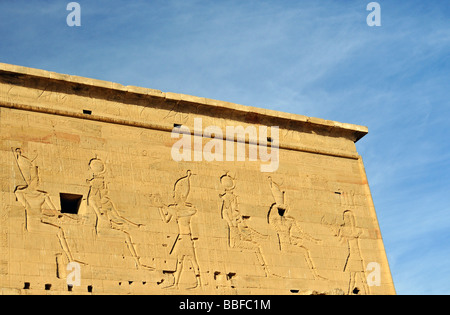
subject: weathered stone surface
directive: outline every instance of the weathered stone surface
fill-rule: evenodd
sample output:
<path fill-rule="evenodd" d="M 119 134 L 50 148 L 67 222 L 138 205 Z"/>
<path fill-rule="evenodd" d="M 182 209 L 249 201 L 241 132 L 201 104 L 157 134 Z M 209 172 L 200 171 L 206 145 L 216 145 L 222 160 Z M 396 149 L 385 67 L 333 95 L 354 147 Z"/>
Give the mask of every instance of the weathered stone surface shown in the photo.
<path fill-rule="evenodd" d="M 362 160 L 353 144 L 368 132 L 365 127 L 233 104 L 225 102 L 71 76 L 0 63 L 0 286 L 2 294 L 356 294 L 395 294 L 394 288 Z M 192 144 L 186 159 L 174 160 L 173 148 L 183 137 Z M 252 138 L 250 133 L 225 139 L 226 127 L 240 127 L 244 130 L 255 130 L 259 138 Z M 270 149 L 265 153 L 278 152 L 277 161 L 264 159 L 260 149 L 268 140 Z M 272 171 L 262 171 L 262 165 L 274 164 Z M 249 158 L 254 147 L 257 155 L 254 161 Z"/>

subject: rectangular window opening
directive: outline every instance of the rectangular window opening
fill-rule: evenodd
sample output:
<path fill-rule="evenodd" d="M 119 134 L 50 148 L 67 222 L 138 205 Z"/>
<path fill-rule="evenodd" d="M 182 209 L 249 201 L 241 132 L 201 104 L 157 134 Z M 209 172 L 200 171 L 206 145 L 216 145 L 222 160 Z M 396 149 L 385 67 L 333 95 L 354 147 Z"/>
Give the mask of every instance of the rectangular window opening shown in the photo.
<path fill-rule="evenodd" d="M 64 193 L 60 193 L 61 213 L 74 214 L 78 214 L 79 209 L 83 196 L 81 195 L 70 194 Z"/>
<path fill-rule="evenodd" d="M 90 110 L 83 110 L 83 114 L 90 115 L 92 114 L 92 111 Z"/>

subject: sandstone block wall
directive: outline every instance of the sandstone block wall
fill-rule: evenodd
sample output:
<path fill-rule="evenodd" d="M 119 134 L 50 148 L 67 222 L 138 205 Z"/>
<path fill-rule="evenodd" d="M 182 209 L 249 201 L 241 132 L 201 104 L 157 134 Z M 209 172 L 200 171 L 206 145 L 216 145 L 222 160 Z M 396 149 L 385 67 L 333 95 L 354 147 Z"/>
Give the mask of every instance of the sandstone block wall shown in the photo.
<path fill-rule="evenodd" d="M 3 294 L 303 294 L 310 292 L 354 294 L 395 294 L 394 287 L 361 157 L 354 144 L 367 133 L 368 128 L 189 96 L 163 92 L 14 66 L 0 63 L 0 289 Z M 207 161 L 200 150 L 214 142 L 225 149 L 228 141 L 205 135 L 205 130 L 195 130 L 195 119 L 201 119 L 202 127 L 215 126 L 220 132 L 231 126 L 279 126 L 278 136 L 269 127 L 267 135 L 269 146 L 279 141 L 279 164 L 275 172 L 262 172 L 260 167 L 268 162 L 246 158 L 254 145 L 248 137 L 245 141 L 246 154 L 239 160 L 237 146 L 231 159 Z M 192 140 L 191 161 L 174 161 L 172 151 L 174 146 L 183 136 L 173 137 L 175 128 L 190 131 L 183 135 Z"/>

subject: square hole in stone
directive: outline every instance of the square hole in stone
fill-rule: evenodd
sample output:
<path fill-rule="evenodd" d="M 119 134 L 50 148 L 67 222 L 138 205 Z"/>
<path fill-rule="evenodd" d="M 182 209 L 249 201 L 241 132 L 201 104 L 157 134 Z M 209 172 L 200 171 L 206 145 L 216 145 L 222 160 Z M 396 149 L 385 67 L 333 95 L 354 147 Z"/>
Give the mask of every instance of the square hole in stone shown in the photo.
<path fill-rule="evenodd" d="M 70 194 L 64 193 L 60 193 L 61 213 L 74 214 L 78 214 L 79 209 L 83 196 L 81 195 Z"/>

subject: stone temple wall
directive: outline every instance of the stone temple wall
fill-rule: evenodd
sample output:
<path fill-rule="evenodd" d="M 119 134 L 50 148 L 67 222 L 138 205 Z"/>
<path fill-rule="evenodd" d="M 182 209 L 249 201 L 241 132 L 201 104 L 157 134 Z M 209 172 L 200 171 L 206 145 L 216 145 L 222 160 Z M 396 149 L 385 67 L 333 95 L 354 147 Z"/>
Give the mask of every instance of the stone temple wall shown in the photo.
<path fill-rule="evenodd" d="M 365 127 L 250 107 L 214 100 L 141 88 L 10 65 L 0 64 L 0 289 L 3 294 L 248 294 L 277 295 L 318 293 L 367 294 L 396 294 L 362 161 L 354 144 L 368 132 Z"/>

